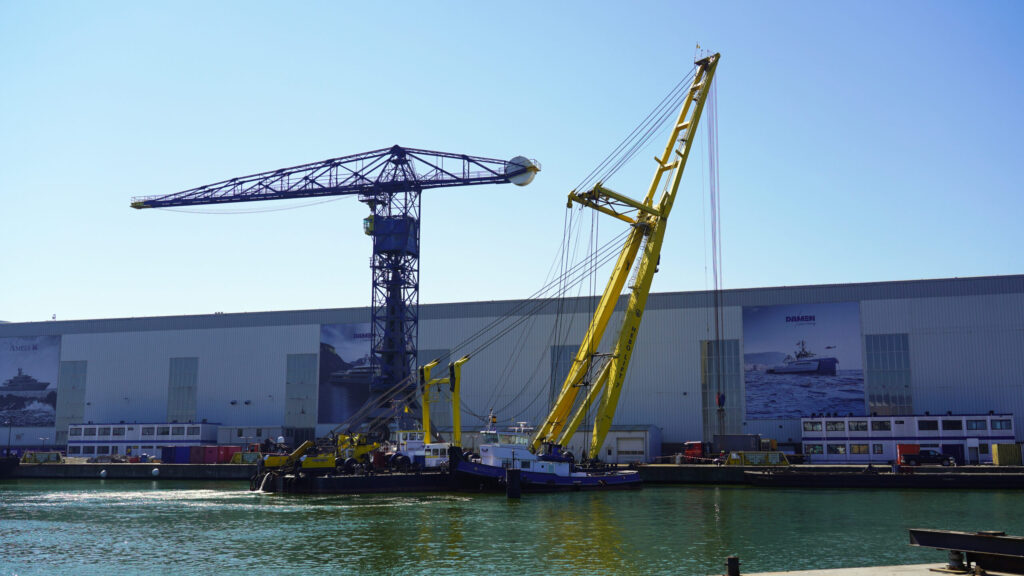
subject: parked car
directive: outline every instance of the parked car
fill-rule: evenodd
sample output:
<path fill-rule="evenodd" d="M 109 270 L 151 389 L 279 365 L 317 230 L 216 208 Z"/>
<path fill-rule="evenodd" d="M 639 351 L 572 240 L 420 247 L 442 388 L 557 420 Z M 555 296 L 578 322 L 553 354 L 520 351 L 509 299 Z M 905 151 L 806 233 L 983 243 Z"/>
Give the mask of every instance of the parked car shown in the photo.
<path fill-rule="evenodd" d="M 901 465 L 916 466 L 923 464 L 940 464 L 944 466 L 950 466 L 956 464 L 955 458 L 932 449 L 921 449 L 918 453 L 912 454 L 904 454 L 901 461 Z"/>

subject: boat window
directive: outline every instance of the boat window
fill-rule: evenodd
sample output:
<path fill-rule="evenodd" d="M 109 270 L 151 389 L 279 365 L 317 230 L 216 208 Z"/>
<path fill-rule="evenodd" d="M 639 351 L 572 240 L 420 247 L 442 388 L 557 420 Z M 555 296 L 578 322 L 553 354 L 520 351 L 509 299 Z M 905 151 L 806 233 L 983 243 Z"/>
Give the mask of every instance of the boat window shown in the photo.
<path fill-rule="evenodd" d="M 987 422 L 984 420 L 967 420 L 967 430 L 987 430 Z"/>
<path fill-rule="evenodd" d="M 822 431 L 822 422 L 818 421 L 812 421 L 810 422 L 803 422 L 803 431 Z"/>
<path fill-rule="evenodd" d="M 805 454 L 823 454 L 823 448 L 821 444 L 805 444 L 804 449 Z"/>
<path fill-rule="evenodd" d="M 1008 419 L 1001 419 L 999 420 L 991 420 L 991 430 L 1012 430 L 1012 421 Z"/>
<path fill-rule="evenodd" d="M 160 436 L 166 436 L 170 434 L 170 427 L 166 426 L 161 426 L 157 428 L 157 435 Z"/>
<path fill-rule="evenodd" d="M 114 427 L 112 430 L 113 436 L 121 436 L 121 437 L 125 436 L 125 428 L 123 427 Z"/>
<path fill-rule="evenodd" d="M 850 454 L 868 454 L 868 444 L 850 444 Z"/>
<path fill-rule="evenodd" d="M 963 420 L 942 420 L 942 430 L 963 430 Z"/>
<path fill-rule="evenodd" d="M 94 428 L 84 428 L 83 431 L 84 436 L 95 436 L 96 434 L 96 429 Z"/>
<path fill-rule="evenodd" d="M 187 435 L 192 436 L 199 436 L 200 434 L 200 427 L 196 426 L 191 426 L 193 427 L 188 427 L 187 434 Z"/>
<path fill-rule="evenodd" d="M 99 427 L 98 430 L 97 434 L 100 436 L 109 436 L 111 431 L 110 427 Z"/>
<path fill-rule="evenodd" d="M 828 454 L 834 454 L 839 455 L 846 454 L 846 444 L 828 444 L 827 447 Z"/>
<path fill-rule="evenodd" d="M 826 431 L 845 431 L 845 421 L 826 421 Z"/>
<path fill-rule="evenodd" d="M 868 431 L 867 421 L 849 421 L 849 431 Z"/>
<path fill-rule="evenodd" d="M 154 427 L 142 427 L 141 434 L 143 436 L 152 436 L 154 433 Z"/>
<path fill-rule="evenodd" d="M 82 434 L 82 429 L 80 428 L 71 428 L 69 434 L 71 436 L 81 436 Z"/>
<path fill-rule="evenodd" d="M 939 429 L 937 420 L 918 420 L 918 431 L 934 431 Z"/>
<path fill-rule="evenodd" d="M 884 454 L 884 445 L 882 444 L 873 444 L 872 448 L 873 452 L 873 454 Z"/>
<path fill-rule="evenodd" d="M 182 426 L 175 426 L 174 428 L 173 426 L 171 433 L 176 436 L 180 435 L 184 435 L 186 429 Z"/>
<path fill-rule="evenodd" d="M 493 444 L 498 442 L 498 437 L 497 433 L 491 432 L 485 432 L 481 434 L 481 443 Z"/>
<path fill-rule="evenodd" d="M 871 431 L 891 431 L 891 422 L 887 420 L 882 421 L 871 421 Z"/>

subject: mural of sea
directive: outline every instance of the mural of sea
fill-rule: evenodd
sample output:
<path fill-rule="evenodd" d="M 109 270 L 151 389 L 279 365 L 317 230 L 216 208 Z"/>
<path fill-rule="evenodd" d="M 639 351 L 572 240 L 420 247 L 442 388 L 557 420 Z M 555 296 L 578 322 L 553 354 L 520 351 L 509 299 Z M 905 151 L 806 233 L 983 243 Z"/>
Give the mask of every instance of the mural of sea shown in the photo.
<path fill-rule="evenodd" d="M 828 413 L 865 415 L 863 370 L 838 370 L 835 376 L 792 374 L 771 374 L 759 371 L 749 371 L 746 375 L 746 413 L 748 419 L 793 418 L 809 417 L 816 413 Z"/>

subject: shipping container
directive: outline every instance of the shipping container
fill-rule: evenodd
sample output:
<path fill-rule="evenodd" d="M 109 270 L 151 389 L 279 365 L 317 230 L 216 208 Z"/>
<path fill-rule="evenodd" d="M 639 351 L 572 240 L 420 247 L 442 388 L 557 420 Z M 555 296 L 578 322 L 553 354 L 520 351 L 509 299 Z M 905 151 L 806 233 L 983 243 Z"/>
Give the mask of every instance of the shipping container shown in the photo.
<path fill-rule="evenodd" d="M 219 455 L 218 446 L 212 445 L 208 445 L 206 446 L 202 446 L 203 453 L 203 457 L 202 462 L 205 464 L 217 464 Z"/>
<path fill-rule="evenodd" d="M 194 464 L 202 464 L 204 456 L 204 446 L 190 446 L 190 452 L 189 463 Z"/>
<path fill-rule="evenodd" d="M 234 454 L 241 451 L 241 446 L 225 445 L 216 447 L 218 448 L 218 463 L 230 463 Z"/>
<path fill-rule="evenodd" d="M 175 463 L 175 450 L 173 446 L 166 446 L 161 448 L 161 452 L 160 459 L 163 463 Z"/>
<path fill-rule="evenodd" d="M 173 462 L 179 464 L 187 464 L 191 462 L 191 446 L 174 446 L 174 458 Z"/>

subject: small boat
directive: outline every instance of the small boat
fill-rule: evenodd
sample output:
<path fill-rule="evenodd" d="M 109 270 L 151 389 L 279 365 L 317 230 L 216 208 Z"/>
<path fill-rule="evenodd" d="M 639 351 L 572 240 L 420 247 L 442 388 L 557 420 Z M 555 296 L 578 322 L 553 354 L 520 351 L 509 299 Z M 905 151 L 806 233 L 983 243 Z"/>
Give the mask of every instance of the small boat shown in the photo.
<path fill-rule="evenodd" d="M 642 484 L 637 470 L 621 470 L 615 467 L 593 468 L 583 468 L 576 465 L 573 455 L 549 445 L 545 451 L 536 455 L 529 450 L 531 428 L 520 422 L 508 431 L 500 432 L 494 429 L 492 423 L 480 433 L 479 457 L 464 458 L 459 460 L 454 467 L 460 489 L 472 491 L 505 491 L 508 470 L 520 470 L 520 486 L 523 492 L 543 492 L 640 488 Z"/>
<path fill-rule="evenodd" d="M 783 359 L 783 364 L 769 368 L 765 371 L 770 374 L 807 374 L 836 375 L 838 359 L 834 357 L 820 357 L 806 349 L 806 343 L 803 339 L 796 343 L 799 348 L 793 355 L 788 355 Z M 825 349 L 832 349 L 832 346 Z"/>

